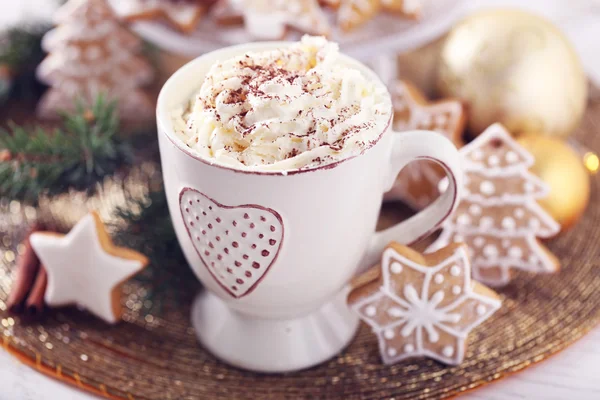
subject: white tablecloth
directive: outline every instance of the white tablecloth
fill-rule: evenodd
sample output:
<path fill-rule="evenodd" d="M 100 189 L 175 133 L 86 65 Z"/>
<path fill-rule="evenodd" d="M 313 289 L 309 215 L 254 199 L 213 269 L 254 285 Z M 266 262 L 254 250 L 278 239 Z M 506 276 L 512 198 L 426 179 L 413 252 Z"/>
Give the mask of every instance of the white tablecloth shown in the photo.
<path fill-rule="evenodd" d="M 582 400 L 600 400 L 600 328 L 596 328 L 593 332 L 560 354 L 539 365 L 461 397 L 470 400 L 502 400 L 506 399 L 557 400 L 573 399 Z M 471 0 L 472 9 L 491 6 L 514 5 L 540 13 L 554 21 L 561 27 L 574 43 L 588 73 L 596 82 L 600 83 L 600 0 L 494 0 Z M 81 392 L 44 376 L 21 364 L 6 353 L 0 350 L 0 400 L 94 400 L 98 398 Z M 16 22 L 25 16 L 29 18 L 46 19 L 51 13 L 56 0 L 0 0 L 0 27 Z"/>

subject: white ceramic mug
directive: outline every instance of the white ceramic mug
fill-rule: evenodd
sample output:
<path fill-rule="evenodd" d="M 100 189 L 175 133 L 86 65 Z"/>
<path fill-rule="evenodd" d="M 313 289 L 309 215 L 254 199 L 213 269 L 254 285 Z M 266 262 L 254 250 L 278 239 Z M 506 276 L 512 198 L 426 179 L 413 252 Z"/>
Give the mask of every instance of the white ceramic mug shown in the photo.
<path fill-rule="evenodd" d="M 452 143 L 437 133 L 424 131 L 393 134 L 389 126 L 376 144 L 361 155 L 319 168 L 293 172 L 249 172 L 215 165 L 193 154 L 173 132 L 172 111 L 184 104 L 195 94 L 212 63 L 246 52 L 286 46 L 285 41 L 236 46 L 207 54 L 189 63 L 172 76 L 162 89 L 157 108 L 158 133 L 166 193 L 173 223 L 181 246 L 191 267 L 207 289 L 196 300 L 192 314 L 193 323 L 202 344 L 218 357 L 238 367 L 265 372 L 282 372 L 305 368 L 319 363 L 335 355 L 349 343 L 357 329 L 358 321 L 345 305 L 345 286 L 358 271 L 376 263 L 385 245 L 392 240 L 408 244 L 430 233 L 450 215 L 456 205 L 461 176 L 458 153 Z M 408 163 L 418 159 L 431 159 L 443 166 L 449 177 L 449 188 L 436 203 L 412 218 L 387 230 L 375 233 L 383 193 L 390 189 L 401 169 Z M 355 60 L 345 57 L 344 61 L 360 70 L 369 78 L 383 85 L 372 71 Z"/>

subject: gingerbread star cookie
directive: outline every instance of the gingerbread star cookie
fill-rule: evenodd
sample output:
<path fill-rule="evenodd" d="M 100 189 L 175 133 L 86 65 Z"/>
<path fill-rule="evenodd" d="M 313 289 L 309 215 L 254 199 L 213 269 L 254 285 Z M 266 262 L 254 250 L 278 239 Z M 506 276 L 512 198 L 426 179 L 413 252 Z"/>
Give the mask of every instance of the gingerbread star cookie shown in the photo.
<path fill-rule="evenodd" d="M 283 39 L 286 35 L 287 30 L 291 28 L 304 33 L 327 36 L 330 32 L 330 25 L 326 15 L 321 8 L 317 0 L 243 0 L 243 13 L 245 26 L 249 33 L 255 37 L 262 39 Z"/>
<path fill-rule="evenodd" d="M 442 234 L 429 250 L 435 250 L 454 242 L 462 242 L 468 245 L 473 268 L 473 278 L 492 286 L 501 286 L 510 282 L 513 268 L 533 273 L 554 272 L 559 269 L 559 260 L 539 242 L 537 238 L 549 238 L 560 232 L 560 226 L 535 200 L 548 196 L 549 188 L 544 182 L 528 171 L 535 161 L 531 155 L 513 139 L 502 125 L 494 124 L 472 142 L 461 149 L 465 179 L 464 196 L 452 218 L 443 224 Z"/>
<path fill-rule="evenodd" d="M 115 246 L 112 242 L 103 223 L 97 213 L 91 212 L 79 221 L 67 235 L 45 232 L 34 232 L 30 238 L 30 243 L 47 272 L 47 288 L 44 301 L 50 306 L 60 306 L 76 304 L 85 308 L 93 314 L 109 323 L 117 323 L 122 315 L 122 307 L 120 302 L 121 286 L 125 281 L 145 267 L 149 260 L 143 255 L 132 250 Z"/>
<path fill-rule="evenodd" d="M 397 81 L 391 89 L 394 109 L 394 119 L 393 126 L 395 131 L 399 132 L 417 130 L 432 130 L 442 134 L 453 142 L 458 148 L 464 144 L 462 137 L 466 122 L 466 111 L 464 106 L 459 100 L 447 99 L 429 102 L 420 90 L 410 83 L 405 81 Z M 385 200 L 402 200 L 412 208 L 418 210 L 423 209 L 439 197 L 438 185 L 445 175 L 441 167 L 430 161 L 416 161 L 406 166 L 399 175 L 393 188 L 386 196 Z"/>
<path fill-rule="evenodd" d="M 355 280 L 348 298 L 348 304 L 372 329 L 378 339 L 381 356 L 385 364 L 392 364 L 411 357 L 429 357 L 446 364 L 459 365 L 464 359 L 467 338 L 470 332 L 486 320 L 501 307 L 501 300 L 497 294 L 483 285 L 471 280 L 470 266 L 465 245 L 453 244 L 433 254 L 423 255 L 393 242 L 383 252 L 381 264 Z"/>
<path fill-rule="evenodd" d="M 158 0 L 111 0 L 110 2 L 118 16 L 123 19 L 130 22 L 144 20 L 164 20 L 174 27 L 184 33 L 190 33 L 195 30 L 200 20 L 207 10 L 208 1 L 178 0 L 180 1 Z"/>

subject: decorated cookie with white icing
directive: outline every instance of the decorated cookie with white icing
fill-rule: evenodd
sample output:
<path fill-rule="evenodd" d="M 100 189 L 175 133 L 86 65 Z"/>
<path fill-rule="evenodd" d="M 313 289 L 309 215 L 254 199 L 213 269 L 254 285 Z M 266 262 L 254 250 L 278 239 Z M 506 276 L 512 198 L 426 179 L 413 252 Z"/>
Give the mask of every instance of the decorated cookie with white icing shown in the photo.
<path fill-rule="evenodd" d="M 498 295 L 484 286 L 472 280 L 466 245 L 453 244 L 433 254 L 423 255 L 393 242 L 383 252 L 381 264 L 353 281 L 353 288 L 348 298 L 349 305 L 372 329 L 378 339 L 382 359 L 387 365 L 412 357 L 429 357 L 446 364 L 459 365 L 464 359 L 467 338 L 470 332 L 490 317 L 502 305 Z"/>
<path fill-rule="evenodd" d="M 422 130 L 430 130 L 438 132 L 452 141 L 455 146 L 460 147 L 464 144 L 462 137 L 466 122 L 466 111 L 464 105 L 457 99 L 446 99 L 430 102 L 418 88 L 406 81 L 397 81 L 393 86 L 391 91 L 393 100 L 394 112 L 393 129 L 400 134 L 405 131 Z M 415 210 L 419 210 L 426 207 L 439 197 L 440 193 L 438 187 L 439 183 L 445 175 L 443 168 L 431 161 L 416 161 L 406 166 L 399 175 L 393 188 L 385 196 L 385 200 L 401 200 Z"/>
<path fill-rule="evenodd" d="M 76 304 L 109 323 L 119 322 L 122 313 L 121 296 L 121 285 L 128 279 L 140 271 L 149 263 L 145 256 L 130 249 L 115 246 L 97 213 L 91 212 L 81 219 L 66 236 L 50 232 L 36 232 L 31 235 L 30 243 L 48 275 L 48 280 L 45 301 L 49 306 L 54 307 Z"/>
<path fill-rule="evenodd" d="M 275 40 L 284 38 L 288 29 L 293 29 L 304 33 L 327 36 L 330 32 L 331 28 L 327 17 L 321 8 L 317 0 L 242 0 L 242 10 L 245 26 L 249 33 L 254 37 L 261 39 L 268 39 Z"/>
<path fill-rule="evenodd" d="M 539 206 L 536 200 L 548 195 L 549 189 L 545 183 L 527 170 L 534 164 L 534 158 L 512 138 L 502 125 L 496 123 L 461 150 L 465 175 L 464 196 L 452 218 L 444 223 L 442 233 L 438 239 L 429 249 L 433 251 L 454 242 L 466 243 L 472 263 L 473 278 L 492 286 L 501 286 L 510 282 L 512 269 L 517 269 L 534 273 L 558 271 L 560 263 L 557 258 L 536 239 L 548 238 L 557 234 L 560 229 L 559 224 Z"/>
<path fill-rule="evenodd" d="M 103 95 L 106 99 L 117 102 L 120 115 L 126 121 L 146 121 L 155 117 L 155 105 L 141 87 L 148 84 L 153 80 L 154 72 L 150 64 L 138 54 L 141 50 L 142 41 L 122 26 L 105 0 L 70 0 L 57 11 L 54 17 L 55 21 L 59 26 L 46 34 L 42 42 L 44 50 L 49 53 L 36 70 L 39 80 L 50 86 L 38 104 L 38 116 L 45 118 L 57 118 L 60 112 L 74 110 L 77 100 L 89 105 L 95 103 L 99 95 Z"/>
<path fill-rule="evenodd" d="M 125 20 L 130 22 L 144 20 L 163 20 L 182 32 L 187 33 L 193 32 L 196 28 L 200 20 L 207 10 L 208 0 L 203 5 L 201 1 L 171 0 L 109 0 L 118 15 Z"/>

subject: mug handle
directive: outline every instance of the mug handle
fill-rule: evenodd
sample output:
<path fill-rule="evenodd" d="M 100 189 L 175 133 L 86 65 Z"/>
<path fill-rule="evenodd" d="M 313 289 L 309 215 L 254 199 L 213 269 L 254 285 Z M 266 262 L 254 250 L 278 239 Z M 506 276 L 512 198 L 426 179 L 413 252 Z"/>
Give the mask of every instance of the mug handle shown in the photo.
<path fill-rule="evenodd" d="M 446 191 L 432 204 L 407 220 L 380 232 L 376 232 L 371 239 L 368 249 L 362 261 L 360 272 L 378 263 L 384 249 L 391 241 L 409 245 L 427 236 L 436 230 L 445 220 L 449 218 L 458 205 L 463 185 L 463 176 L 459 152 L 450 140 L 438 133 L 430 131 L 409 131 L 400 133 L 393 132 L 390 169 L 385 181 L 385 192 L 389 191 L 394 185 L 398 175 L 405 166 L 411 162 L 419 160 L 428 160 L 436 162 L 445 170 L 449 183 Z"/>

